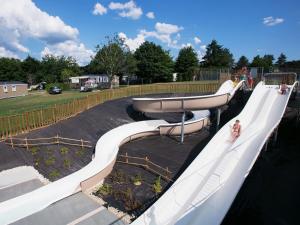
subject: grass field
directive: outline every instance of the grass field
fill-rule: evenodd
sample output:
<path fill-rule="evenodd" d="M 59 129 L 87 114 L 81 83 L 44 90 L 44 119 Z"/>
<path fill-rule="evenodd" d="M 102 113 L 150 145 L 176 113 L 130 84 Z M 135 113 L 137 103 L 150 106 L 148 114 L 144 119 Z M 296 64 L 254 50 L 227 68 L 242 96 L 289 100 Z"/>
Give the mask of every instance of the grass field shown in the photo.
<path fill-rule="evenodd" d="M 91 94 L 91 92 L 84 92 L 82 93 L 78 91 L 65 91 L 61 94 L 55 95 L 51 95 L 44 91 L 40 92 L 41 91 L 32 91 L 34 92 L 29 92 L 29 95 L 25 96 L 17 97 L 15 98 L 3 99 L 0 100 L 0 116 L 11 115 L 19 114 L 19 113 L 27 111 L 31 111 L 37 109 L 43 108 L 56 104 L 64 103 L 72 100 L 72 99 L 84 97 L 89 94 Z"/>
<path fill-rule="evenodd" d="M 20 113 L 48 107 L 57 104 L 65 103 L 77 98 L 81 98 L 93 94 L 90 92 L 84 92 L 82 93 L 78 91 L 65 91 L 61 94 L 55 95 L 51 95 L 44 91 L 37 91 L 29 92 L 29 95 L 14 98 L 4 99 L 0 99 L 0 117 L 3 116 L 20 114 Z M 215 84 L 219 81 L 206 80 L 208 81 L 201 81 L 181 82 L 177 82 L 173 84 Z M 124 86 L 120 86 L 120 88 L 127 87 L 125 84 Z"/>

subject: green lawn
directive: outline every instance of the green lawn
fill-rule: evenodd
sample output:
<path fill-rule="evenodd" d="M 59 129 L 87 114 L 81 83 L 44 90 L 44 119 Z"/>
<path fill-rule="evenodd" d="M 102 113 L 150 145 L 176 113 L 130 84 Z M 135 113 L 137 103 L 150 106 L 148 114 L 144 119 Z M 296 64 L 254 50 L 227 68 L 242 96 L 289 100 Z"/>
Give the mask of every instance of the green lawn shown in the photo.
<path fill-rule="evenodd" d="M 62 94 L 55 95 L 51 95 L 44 91 L 40 92 L 41 91 L 34 91 L 29 93 L 27 96 L 23 96 L 14 98 L 4 99 L 0 99 L 0 116 L 11 115 L 19 114 L 19 113 L 27 111 L 31 111 L 33 110 L 42 108 L 47 107 L 51 105 L 58 104 L 70 101 L 73 99 L 83 97 L 89 94 L 91 94 L 91 92 L 87 92 L 82 93 L 78 91 L 65 91 L 64 90 Z"/>

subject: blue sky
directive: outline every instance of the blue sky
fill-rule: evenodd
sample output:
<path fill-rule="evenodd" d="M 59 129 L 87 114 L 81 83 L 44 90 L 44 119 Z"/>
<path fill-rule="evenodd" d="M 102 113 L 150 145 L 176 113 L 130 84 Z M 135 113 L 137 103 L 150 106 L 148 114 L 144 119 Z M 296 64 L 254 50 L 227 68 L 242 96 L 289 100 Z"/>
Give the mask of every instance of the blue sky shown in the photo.
<path fill-rule="evenodd" d="M 0 56 L 23 58 L 29 54 L 37 58 L 47 54 L 74 56 L 81 65 L 88 63 L 95 50 L 95 45 L 103 43 L 105 35 L 119 34 L 133 51 L 146 40 L 153 41 L 171 52 L 172 57 L 176 58 L 179 50 L 182 46 L 192 45 L 201 58 L 204 54 L 206 45 L 210 43 L 212 39 L 216 39 L 219 43 L 231 50 L 236 60 L 242 55 L 246 55 L 250 60 L 256 55 L 272 54 L 276 57 L 282 52 L 286 54 L 289 60 L 300 59 L 300 1 L 294 0 L 281 1 L 277 0 L 229 1 L 203 1 L 187 0 L 183 1 L 159 0 L 114 1 L 104 0 L 95 1 L 91 0 L 0 0 Z"/>

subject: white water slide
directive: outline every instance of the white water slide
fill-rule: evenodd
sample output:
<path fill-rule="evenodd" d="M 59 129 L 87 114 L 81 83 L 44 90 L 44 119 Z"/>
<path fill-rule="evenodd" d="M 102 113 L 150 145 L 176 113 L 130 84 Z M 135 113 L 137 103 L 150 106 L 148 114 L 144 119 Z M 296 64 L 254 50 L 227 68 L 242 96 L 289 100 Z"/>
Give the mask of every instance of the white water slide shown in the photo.
<path fill-rule="evenodd" d="M 131 140 L 139 137 L 148 135 L 171 134 L 179 134 L 180 132 L 178 128 L 181 124 L 170 124 L 163 120 L 152 120 L 148 121 L 134 122 L 133 123 L 122 125 L 104 134 L 98 141 L 95 148 L 95 158 L 86 166 L 78 171 L 63 178 L 33 191 L 9 200 L 0 203 L 0 224 L 8 224 L 14 222 L 41 210 L 58 201 L 86 188 L 91 186 L 100 181 L 111 171 L 115 162 L 119 148 L 119 146 Z M 235 93 L 237 89 L 241 87 L 242 83 L 239 83 L 235 88 L 232 81 L 226 81 L 221 86 L 216 94 L 207 96 L 185 97 L 177 97 L 177 99 L 182 99 L 186 100 L 195 99 L 203 99 L 210 100 L 213 98 L 220 96 L 226 96 L 225 101 L 220 102 L 220 106 L 227 104 Z M 206 111 L 199 111 L 197 112 L 193 112 L 194 116 L 191 120 L 185 122 L 185 127 L 190 128 L 183 131 L 187 133 L 195 131 L 194 124 L 198 124 L 198 130 L 207 124 L 207 120 L 209 115 Z M 197 107 L 203 109 L 201 104 Z M 167 130 L 171 128 L 171 133 Z"/>
<path fill-rule="evenodd" d="M 259 154 L 265 143 L 274 130 L 279 124 L 284 113 L 292 90 L 296 84 L 289 86 L 290 90 L 284 95 L 278 94 L 278 85 L 264 85 L 261 81 L 256 87 L 246 105 L 240 114 L 234 118 L 221 128 L 192 163 L 167 191 L 145 212 L 132 223 L 135 225 L 169 225 L 173 224 L 182 225 L 196 225 L 200 224 L 211 225 L 216 225 L 221 223 L 240 188 L 255 162 Z M 237 118 L 241 121 L 242 131 L 240 136 L 233 144 L 230 140 L 230 127 Z"/>

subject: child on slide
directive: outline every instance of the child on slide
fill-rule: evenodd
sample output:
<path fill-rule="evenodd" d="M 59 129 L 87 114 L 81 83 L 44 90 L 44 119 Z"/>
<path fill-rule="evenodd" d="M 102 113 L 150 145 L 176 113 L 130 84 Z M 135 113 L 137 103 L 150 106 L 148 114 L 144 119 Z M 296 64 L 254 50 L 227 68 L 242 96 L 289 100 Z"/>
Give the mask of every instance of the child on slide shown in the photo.
<path fill-rule="evenodd" d="M 285 95 L 287 91 L 288 88 L 285 82 L 281 82 L 280 89 L 279 87 L 279 92 L 281 95 Z"/>
<path fill-rule="evenodd" d="M 239 119 L 238 121 L 237 119 L 231 129 L 231 133 L 232 139 L 231 141 L 233 142 L 239 137 L 241 132 L 241 127 Z"/>

